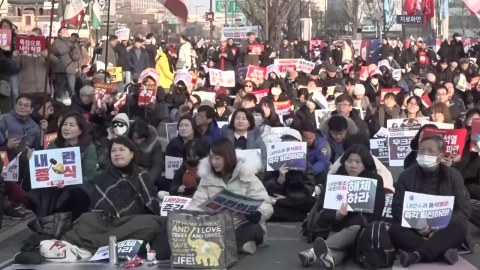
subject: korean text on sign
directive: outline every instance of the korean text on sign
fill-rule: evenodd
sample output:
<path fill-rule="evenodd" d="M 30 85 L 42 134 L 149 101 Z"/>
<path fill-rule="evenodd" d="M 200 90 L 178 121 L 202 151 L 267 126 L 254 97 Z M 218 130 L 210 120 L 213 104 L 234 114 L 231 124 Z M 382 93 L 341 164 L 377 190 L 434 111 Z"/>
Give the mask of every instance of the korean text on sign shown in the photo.
<path fill-rule="evenodd" d="M 424 229 L 428 227 L 433 230 L 444 228 L 448 226 L 452 213 L 454 205 L 454 196 L 440 196 L 411 192 L 405 192 L 402 211 L 402 226 L 407 228 Z"/>
<path fill-rule="evenodd" d="M 31 55 L 32 54 L 37 54 L 45 50 L 46 44 L 45 37 L 31 36 L 20 36 L 20 35 L 16 37 L 16 50 L 23 54 Z"/>
<path fill-rule="evenodd" d="M 369 199 L 370 195 L 369 195 L 371 180 L 367 179 L 369 180 L 363 180 L 349 181 L 348 184 L 348 188 L 347 203 L 351 204 L 360 203 L 367 203 Z"/>
<path fill-rule="evenodd" d="M 263 202 L 263 200 L 257 200 L 245 197 L 231 192 L 227 190 L 223 190 L 212 198 L 208 200 L 203 204 L 200 207 L 207 210 L 211 210 L 229 212 L 233 214 L 240 215 L 245 215 L 257 210 Z"/>

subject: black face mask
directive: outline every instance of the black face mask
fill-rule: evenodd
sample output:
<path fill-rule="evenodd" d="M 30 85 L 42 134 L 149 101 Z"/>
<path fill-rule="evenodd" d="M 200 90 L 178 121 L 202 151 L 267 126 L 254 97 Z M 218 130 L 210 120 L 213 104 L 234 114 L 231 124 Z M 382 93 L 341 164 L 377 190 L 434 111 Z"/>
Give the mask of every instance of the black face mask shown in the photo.
<path fill-rule="evenodd" d="M 222 101 L 216 101 L 215 106 L 217 108 L 223 107 L 224 106 L 224 102 Z"/>
<path fill-rule="evenodd" d="M 185 160 L 185 162 L 188 166 L 193 167 L 194 167 L 198 166 L 199 162 L 199 160 Z"/>

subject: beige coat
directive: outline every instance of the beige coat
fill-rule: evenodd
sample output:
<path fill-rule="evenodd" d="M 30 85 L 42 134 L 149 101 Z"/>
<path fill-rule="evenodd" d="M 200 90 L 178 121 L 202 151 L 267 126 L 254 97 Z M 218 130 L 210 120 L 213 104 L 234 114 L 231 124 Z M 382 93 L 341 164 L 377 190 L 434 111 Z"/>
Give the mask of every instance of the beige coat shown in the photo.
<path fill-rule="evenodd" d="M 270 202 L 270 199 L 262 182 L 254 175 L 262 169 L 262 163 L 259 158 L 251 158 L 247 161 L 241 158 L 240 157 L 230 180 L 229 180 L 226 185 L 223 179 L 217 177 L 212 173 L 209 158 L 207 157 L 200 161 L 198 175 L 201 178 L 200 183 L 188 208 L 190 210 L 203 210 L 199 207 L 209 199 L 213 197 L 218 193 L 225 189 L 227 189 L 232 192 L 250 198 L 264 201 L 258 210 L 263 214 L 260 223 L 266 234 L 265 222 L 270 218 L 273 213 L 273 208 Z M 245 222 L 245 219 L 241 219 L 235 216 L 234 221 L 236 227 Z"/>
<path fill-rule="evenodd" d="M 45 76 L 48 69 L 46 66 L 46 56 L 40 56 L 36 57 L 21 55 L 13 56 L 12 59 L 15 64 L 19 69 L 19 93 L 22 94 L 43 93 L 45 89 Z M 56 64 L 59 60 L 54 55 L 50 54 L 50 66 Z M 47 83 L 47 93 L 50 93 L 50 87 Z"/>

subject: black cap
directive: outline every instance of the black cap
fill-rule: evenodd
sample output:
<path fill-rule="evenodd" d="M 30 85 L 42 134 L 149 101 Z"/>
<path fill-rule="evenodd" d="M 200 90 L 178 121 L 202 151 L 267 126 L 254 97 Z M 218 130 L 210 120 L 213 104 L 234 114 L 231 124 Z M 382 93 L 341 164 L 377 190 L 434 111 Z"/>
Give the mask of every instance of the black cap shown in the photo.
<path fill-rule="evenodd" d="M 410 72 L 410 73 L 415 75 L 419 75 L 421 74 L 420 70 L 420 66 L 416 65 L 412 65 Z"/>
<path fill-rule="evenodd" d="M 317 65 L 311 72 L 310 74 L 313 75 L 319 75 L 320 68 L 321 67 Z"/>
<path fill-rule="evenodd" d="M 338 70 L 336 66 L 332 64 L 328 64 L 326 67 L 326 70 L 329 72 L 337 72 L 337 70 Z"/>
<path fill-rule="evenodd" d="M 469 60 L 465 58 L 461 58 L 459 62 L 459 64 L 468 64 L 469 62 Z"/>
<path fill-rule="evenodd" d="M 230 100 L 230 98 L 226 95 L 228 94 L 221 93 L 223 94 L 219 94 L 216 99 L 216 100 L 220 100 L 228 104 L 229 104 Z"/>

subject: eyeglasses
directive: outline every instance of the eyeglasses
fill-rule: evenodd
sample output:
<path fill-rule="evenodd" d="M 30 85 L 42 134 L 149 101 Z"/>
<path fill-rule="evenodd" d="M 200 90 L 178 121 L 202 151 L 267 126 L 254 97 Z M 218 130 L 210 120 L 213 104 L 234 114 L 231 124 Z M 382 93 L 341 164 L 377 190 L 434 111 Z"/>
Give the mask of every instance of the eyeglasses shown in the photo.
<path fill-rule="evenodd" d="M 337 103 L 336 106 L 339 107 L 347 107 L 351 105 L 352 104 L 346 103 Z"/>

